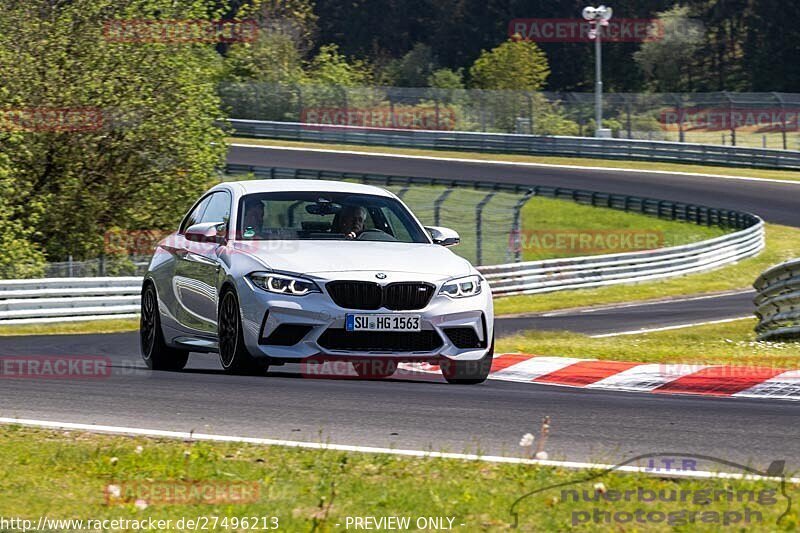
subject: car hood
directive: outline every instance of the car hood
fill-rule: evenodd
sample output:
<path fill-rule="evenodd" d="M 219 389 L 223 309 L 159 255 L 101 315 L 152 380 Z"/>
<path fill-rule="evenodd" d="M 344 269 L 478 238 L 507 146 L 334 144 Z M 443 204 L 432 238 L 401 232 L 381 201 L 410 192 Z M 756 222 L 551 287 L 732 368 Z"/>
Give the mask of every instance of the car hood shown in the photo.
<path fill-rule="evenodd" d="M 445 277 L 468 275 L 472 270 L 470 263 L 444 247 L 432 244 L 388 243 L 384 242 L 331 240 L 333 241 L 281 241 L 239 242 L 234 245 L 240 250 L 254 256 L 270 269 L 290 273 L 323 275 L 328 273 L 372 271 L 414 273 Z"/>

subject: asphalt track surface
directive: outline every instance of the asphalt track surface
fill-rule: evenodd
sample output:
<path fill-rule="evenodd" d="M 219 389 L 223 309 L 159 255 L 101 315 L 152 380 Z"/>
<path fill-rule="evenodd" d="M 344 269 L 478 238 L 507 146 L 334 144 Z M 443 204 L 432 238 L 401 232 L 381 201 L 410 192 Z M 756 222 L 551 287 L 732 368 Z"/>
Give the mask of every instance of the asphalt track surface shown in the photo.
<path fill-rule="evenodd" d="M 458 452 L 476 452 L 517 455 L 521 434 L 537 430 L 543 415 L 552 416 L 552 432 L 547 448 L 552 459 L 612 462 L 648 453 L 668 452 L 708 455 L 765 469 L 771 461 L 786 458 L 788 470 L 800 469 L 800 442 L 795 431 L 799 406 L 791 402 L 606 392 L 534 384 L 491 381 L 475 386 L 458 386 L 422 381 L 400 380 L 373 381 L 301 378 L 295 364 L 276 368 L 266 377 L 225 376 L 214 355 L 193 355 L 185 372 L 149 372 L 139 358 L 137 333 L 108 335 L 15 337 L 0 338 L 0 353 L 7 355 L 102 355 L 110 357 L 115 367 L 111 377 L 101 379 L 59 380 L 2 379 L 2 416 L 46 420 L 344 444 Z"/>
<path fill-rule="evenodd" d="M 465 451 L 517 455 L 520 435 L 537 429 L 542 416 L 552 416 L 552 432 L 547 448 L 552 459 L 616 462 L 644 453 L 668 452 L 710 455 L 763 468 L 775 459 L 787 459 L 789 471 L 800 469 L 800 442 L 795 431 L 800 407 L 797 403 L 739 398 L 715 398 L 611 392 L 533 384 L 492 381 L 476 386 L 455 386 L 430 382 L 391 379 L 382 381 L 301 378 L 290 366 L 273 368 L 269 377 L 225 376 L 214 355 L 193 355 L 185 372 L 149 372 L 139 359 L 136 333 L 107 335 L 16 337 L 0 338 L 0 355 L 103 355 L 111 358 L 115 367 L 112 376 L 102 379 L 66 380 L 3 379 L 0 385 L 0 416 L 309 441 L 460 452 Z M 771 222 L 800 226 L 800 185 L 628 172 L 464 163 L 231 147 L 229 161 L 247 164 L 482 180 L 498 180 L 528 184 L 555 185 L 655 197 L 751 211 Z M 557 316 L 524 318 L 523 326 L 570 328 L 592 333 L 661 325 L 672 320 L 687 322 L 720 317 L 713 307 L 726 307 L 723 318 L 751 300 L 748 294 L 703 301 L 665 303 L 635 308 L 623 307 Z M 511 318 L 498 327 L 512 333 L 520 324 Z"/>
<path fill-rule="evenodd" d="M 597 335 L 701 323 L 747 316 L 752 316 L 754 308 L 753 301 L 755 291 L 743 291 L 719 296 L 672 300 L 587 308 L 583 310 L 569 310 L 538 314 L 496 318 L 496 333 L 499 337 L 521 333 L 527 330 L 565 330 L 593 335 Z"/>
<path fill-rule="evenodd" d="M 228 162 L 249 165 L 315 169 L 345 172 L 374 173 L 390 175 L 432 177 L 530 185 L 558 186 L 663 199 L 752 212 L 769 222 L 800 227 L 800 182 L 781 183 L 641 172 L 623 172 L 600 168 L 582 169 L 494 164 L 334 153 L 330 152 L 313 152 L 262 147 L 245 147 L 238 145 L 229 148 Z"/>

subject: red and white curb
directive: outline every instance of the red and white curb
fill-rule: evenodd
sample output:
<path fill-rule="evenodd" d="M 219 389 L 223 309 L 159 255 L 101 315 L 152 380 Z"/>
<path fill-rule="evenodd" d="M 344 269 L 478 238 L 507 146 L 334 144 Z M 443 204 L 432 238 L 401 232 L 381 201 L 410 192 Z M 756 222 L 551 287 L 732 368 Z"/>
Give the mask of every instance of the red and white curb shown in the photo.
<path fill-rule="evenodd" d="M 725 365 L 655 364 L 562 357 L 538 356 L 523 354 L 502 354 L 495 356 L 489 379 L 494 380 L 546 384 L 581 388 L 662 394 L 686 394 L 725 397 L 765 398 L 785 400 L 800 400 L 800 371 L 765 367 Z M 399 366 L 405 377 L 413 378 L 417 376 L 438 381 L 442 380 L 439 367 L 431 364 L 406 363 Z"/>

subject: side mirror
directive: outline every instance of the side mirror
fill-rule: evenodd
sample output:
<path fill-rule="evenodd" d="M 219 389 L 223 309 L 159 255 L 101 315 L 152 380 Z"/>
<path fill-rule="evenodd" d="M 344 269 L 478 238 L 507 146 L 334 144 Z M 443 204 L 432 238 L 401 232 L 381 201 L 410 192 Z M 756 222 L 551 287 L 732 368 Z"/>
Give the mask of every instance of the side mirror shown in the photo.
<path fill-rule="evenodd" d="M 225 235 L 227 227 L 226 223 L 199 223 L 191 226 L 185 230 L 184 236 L 188 241 L 203 243 L 213 243 L 222 244 L 227 240 Z"/>
<path fill-rule="evenodd" d="M 434 244 L 438 244 L 446 247 L 453 246 L 460 244 L 460 235 L 455 231 L 445 227 L 432 227 L 425 227 L 425 229 L 430 235 Z"/>

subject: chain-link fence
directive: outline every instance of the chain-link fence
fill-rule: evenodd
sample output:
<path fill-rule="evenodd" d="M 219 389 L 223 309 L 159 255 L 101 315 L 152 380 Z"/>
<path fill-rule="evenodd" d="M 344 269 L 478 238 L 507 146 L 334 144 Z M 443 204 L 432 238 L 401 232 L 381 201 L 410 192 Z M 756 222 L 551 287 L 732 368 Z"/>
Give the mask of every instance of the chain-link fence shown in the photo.
<path fill-rule="evenodd" d="M 310 124 L 325 124 L 387 128 L 583 136 L 594 136 L 594 93 L 570 93 L 383 87 L 348 87 L 321 85 L 281 85 L 247 82 L 221 84 L 220 93 L 231 118 L 296 122 Z M 603 98 L 604 125 L 618 138 L 655 140 L 800 150 L 800 93 L 743 93 L 719 92 L 714 93 L 608 93 Z"/>
<path fill-rule="evenodd" d="M 76 277 L 132 276 L 143 276 L 147 270 L 151 256 L 145 255 L 133 255 L 135 256 L 109 258 L 105 257 L 82 261 L 69 261 L 47 263 L 44 270 L 44 277 L 49 278 Z"/>
<path fill-rule="evenodd" d="M 515 207 L 524 195 L 510 192 L 480 191 L 471 189 L 440 186 L 412 186 L 388 184 L 387 188 L 402 198 L 425 225 L 439 225 L 459 229 L 463 244 L 453 249 L 456 253 L 477 264 L 496 264 L 512 262 L 516 259 L 509 245 L 509 237 L 513 229 Z M 128 256 L 102 257 L 94 260 L 54 262 L 46 264 L 43 277 L 51 278 L 72 277 L 141 276 L 146 273 L 151 255 L 133 255 Z M 136 248 L 155 247 L 158 239 L 152 239 L 149 243 L 136 242 Z"/>
<path fill-rule="evenodd" d="M 399 196 L 426 226 L 443 226 L 457 229 L 461 237 L 461 244 L 451 250 L 475 264 L 501 264 L 515 261 L 515 256 L 508 242 L 514 228 L 515 207 L 524 195 L 514 193 L 439 186 L 411 186 L 389 185 L 385 187 Z"/>

